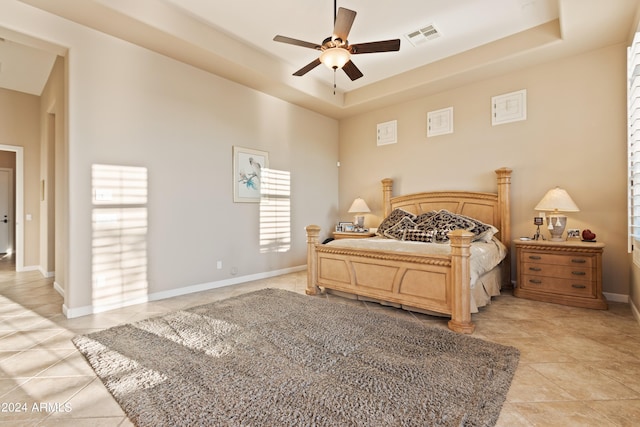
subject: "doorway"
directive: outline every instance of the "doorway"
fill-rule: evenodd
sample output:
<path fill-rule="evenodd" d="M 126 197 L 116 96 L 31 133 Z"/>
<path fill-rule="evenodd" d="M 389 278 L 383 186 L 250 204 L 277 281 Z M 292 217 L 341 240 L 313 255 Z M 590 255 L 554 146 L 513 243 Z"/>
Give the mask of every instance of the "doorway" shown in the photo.
<path fill-rule="evenodd" d="M 23 147 L 10 145 L 0 145 L 0 152 L 14 153 L 15 160 L 14 163 L 14 170 L 13 183 L 10 190 L 15 194 L 11 197 L 14 208 L 12 214 L 8 214 L 9 234 L 12 234 L 12 250 L 14 254 L 15 262 L 15 270 L 19 272 L 24 270 L 24 226 L 23 222 L 24 214 L 24 151 Z M 5 212 L 0 212 L 0 221 L 4 220 L 3 216 Z M 0 247 L 0 251 L 5 250 Z M 0 224 L 5 225 L 1 221 Z"/>
<path fill-rule="evenodd" d="M 13 168 L 0 167 L 0 255 L 10 256 L 14 252 L 13 243 L 13 226 L 14 222 L 13 203 Z"/>

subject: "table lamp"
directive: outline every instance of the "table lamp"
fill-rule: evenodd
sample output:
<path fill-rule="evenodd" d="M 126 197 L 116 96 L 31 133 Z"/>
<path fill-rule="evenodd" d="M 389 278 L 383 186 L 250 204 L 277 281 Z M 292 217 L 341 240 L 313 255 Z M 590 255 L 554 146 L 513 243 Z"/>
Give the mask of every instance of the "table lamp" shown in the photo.
<path fill-rule="evenodd" d="M 362 198 L 356 198 L 347 212 L 351 213 L 355 213 L 356 215 L 354 219 L 354 224 L 357 230 L 362 230 L 364 227 L 364 215 L 357 215 L 360 214 L 369 213 L 370 209 L 366 203 Z"/>
<path fill-rule="evenodd" d="M 534 210 L 549 212 L 546 216 L 548 228 L 551 235 L 551 241 L 562 241 L 562 235 L 566 226 L 567 217 L 560 212 L 579 212 L 579 209 L 575 203 L 566 191 L 559 186 L 548 191 L 539 203 L 535 206 Z"/>

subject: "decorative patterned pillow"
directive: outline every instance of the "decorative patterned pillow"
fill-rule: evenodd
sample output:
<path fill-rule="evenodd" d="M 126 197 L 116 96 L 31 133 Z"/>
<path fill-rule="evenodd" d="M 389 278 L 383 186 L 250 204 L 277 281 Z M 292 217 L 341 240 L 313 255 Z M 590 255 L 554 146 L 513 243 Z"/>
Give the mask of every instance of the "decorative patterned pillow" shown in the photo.
<path fill-rule="evenodd" d="M 381 236 L 385 236 L 385 232 L 389 229 L 393 227 L 397 224 L 404 218 L 408 218 L 411 220 L 415 219 L 416 215 L 401 209 L 394 209 L 387 218 L 385 218 L 379 226 L 377 230 L 377 235 Z"/>
<path fill-rule="evenodd" d="M 421 224 L 420 229 L 427 232 L 433 232 L 435 243 L 445 243 L 449 242 L 448 232 L 459 229 L 471 231 L 477 225 L 466 217 L 455 214 L 446 210 L 440 210 L 427 221 Z"/>
<path fill-rule="evenodd" d="M 434 232 L 432 230 L 428 231 L 417 229 L 409 229 L 405 231 L 403 240 L 407 241 L 411 241 L 429 243 L 433 243 L 435 240 Z"/>
<path fill-rule="evenodd" d="M 419 226 L 424 223 L 428 222 L 432 217 L 438 213 L 438 211 L 433 210 L 431 211 L 425 212 L 417 216 L 414 220 L 415 223 Z"/>
<path fill-rule="evenodd" d="M 415 229 L 416 225 L 414 221 L 408 217 L 404 217 L 393 226 L 389 228 L 384 232 L 384 236 L 387 237 L 399 240 L 405 240 L 405 233 L 409 230 Z"/>
<path fill-rule="evenodd" d="M 493 226 L 472 218 L 467 218 L 472 221 L 476 225 L 473 230 L 469 230 L 475 234 L 474 240 L 473 238 L 472 241 L 490 242 L 493 237 L 499 230 Z"/>
<path fill-rule="evenodd" d="M 439 211 L 428 220 L 420 224 L 419 228 L 425 231 L 432 231 L 434 234 L 434 241 L 438 243 L 445 243 L 449 241 L 448 232 L 459 229 L 466 230 L 472 232 L 475 236 L 471 241 L 489 241 L 498 230 L 494 227 L 472 218 L 466 216 L 453 213 L 443 209 Z"/>

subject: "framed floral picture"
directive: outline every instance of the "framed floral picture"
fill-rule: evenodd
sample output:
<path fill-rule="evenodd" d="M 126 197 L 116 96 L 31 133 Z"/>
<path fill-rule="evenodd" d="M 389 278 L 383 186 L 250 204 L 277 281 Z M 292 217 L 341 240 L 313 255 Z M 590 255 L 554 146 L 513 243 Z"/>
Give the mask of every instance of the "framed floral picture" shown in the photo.
<path fill-rule="evenodd" d="M 234 202 L 240 202 L 259 203 L 261 196 L 262 170 L 268 168 L 268 152 L 233 146 L 233 186 Z"/>

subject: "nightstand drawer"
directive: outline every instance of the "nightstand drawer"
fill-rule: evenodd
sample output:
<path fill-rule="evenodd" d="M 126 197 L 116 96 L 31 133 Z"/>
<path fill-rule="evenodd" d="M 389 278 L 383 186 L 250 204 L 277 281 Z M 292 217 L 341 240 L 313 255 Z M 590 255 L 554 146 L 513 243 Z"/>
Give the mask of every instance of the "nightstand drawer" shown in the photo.
<path fill-rule="evenodd" d="M 594 278 L 593 269 L 590 268 L 576 267 L 568 265 L 544 264 L 526 262 L 522 264 L 523 274 L 559 278 L 570 279 L 584 281 L 590 281 Z"/>
<path fill-rule="evenodd" d="M 594 267 L 594 257 L 576 254 L 568 255 L 551 254 L 547 253 L 523 251 L 522 254 L 522 258 L 521 262 L 526 263 L 532 263 L 573 266 L 588 268 Z"/>
<path fill-rule="evenodd" d="M 536 291 L 541 291 L 558 294 L 565 295 L 583 297 L 595 297 L 593 282 L 581 280 L 562 279 L 524 274 L 523 273 L 521 285 L 523 289 Z"/>

